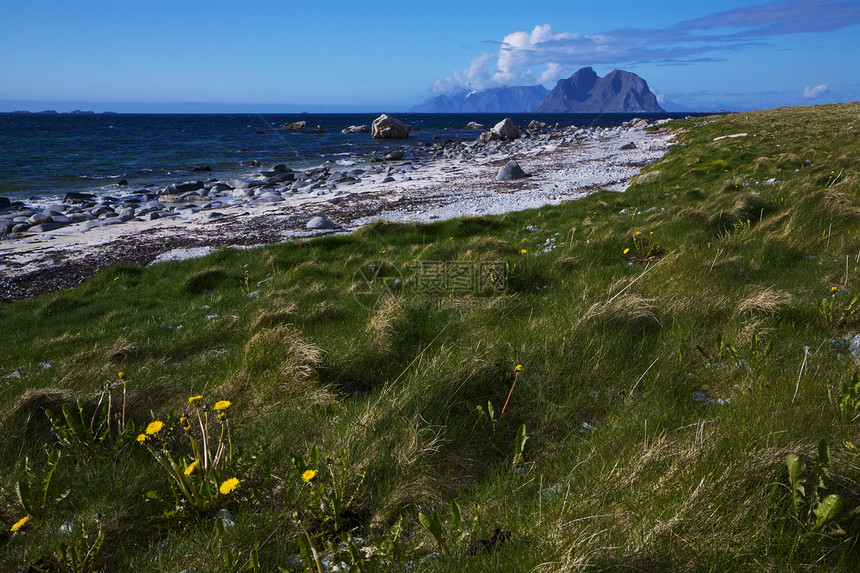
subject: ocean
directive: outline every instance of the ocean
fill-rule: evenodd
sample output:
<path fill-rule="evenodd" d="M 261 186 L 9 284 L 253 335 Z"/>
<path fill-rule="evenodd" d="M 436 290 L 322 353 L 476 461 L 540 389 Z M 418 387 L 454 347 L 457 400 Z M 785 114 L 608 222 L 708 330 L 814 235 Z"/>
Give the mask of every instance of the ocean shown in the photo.
<path fill-rule="evenodd" d="M 589 126 L 615 126 L 634 117 L 658 118 L 681 117 L 685 114 L 391 114 L 416 130 L 406 140 L 373 140 L 369 134 L 340 134 L 341 129 L 353 125 L 369 125 L 380 114 L 165 114 L 48 114 L 0 113 L 0 196 L 32 204 L 56 202 L 71 191 L 120 196 L 158 188 L 174 182 L 214 178 L 225 180 L 249 175 L 260 170 L 250 166 L 252 160 L 268 165 L 283 163 L 296 171 L 326 165 L 347 167 L 366 163 L 372 153 L 448 140 L 475 139 L 480 132 L 464 128 L 472 120 L 489 127 L 508 116 L 523 128 L 533 119 L 550 124 Z M 324 133 L 314 134 L 282 129 L 284 123 L 307 121 L 307 129 L 320 127 Z M 192 168 L 204 164 L 212 168 L 211 173 L 194 173 Z M 117 185 L 122 180 L 127 180 L 128 186 Z"/>

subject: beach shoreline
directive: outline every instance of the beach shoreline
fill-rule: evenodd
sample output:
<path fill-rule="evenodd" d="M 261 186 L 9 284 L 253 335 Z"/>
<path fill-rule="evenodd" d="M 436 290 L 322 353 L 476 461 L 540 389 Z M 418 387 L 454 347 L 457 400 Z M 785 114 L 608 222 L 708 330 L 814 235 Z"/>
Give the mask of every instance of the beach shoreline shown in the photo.
<path fill-rule="evenodd" d="M 142 220 L 134 217 L 122 223 L 87 228 L 79 223 L 43 232 L 0 237 L 0 301 L 11 301 L 75 286 L 112 264 L 148 265 L 158 261 L 199 256 L 226 246 L 246 247 L 282 242 L 301 237 L 352 231 L 381 218 L 393 222 L 429 222 L 465 216 L 494 215 L 577 199 L 600 189 L 623 191 L 642 167 L 662 157 L 674 136 L 668 129 L 646 130 L 640 127 L 542 129 L 522 139 L 481 145 L 473 141 L 449 142 L 442 157 L 385 161 L 358 180 L 297 193 L 269 194 L 269 202 L 249 194 L 247 200 L 211 201 L 205 206 L 178 204 L 170 217 Z M 495 180 L 500 167 L 515 159 L 529 176 L 509 181 Z M 307 229 L 308 222 L 320 215 L 337 225 L 333 228 Z M 158 198 L 167 204 L 172 197 L 163 194 Z"/>

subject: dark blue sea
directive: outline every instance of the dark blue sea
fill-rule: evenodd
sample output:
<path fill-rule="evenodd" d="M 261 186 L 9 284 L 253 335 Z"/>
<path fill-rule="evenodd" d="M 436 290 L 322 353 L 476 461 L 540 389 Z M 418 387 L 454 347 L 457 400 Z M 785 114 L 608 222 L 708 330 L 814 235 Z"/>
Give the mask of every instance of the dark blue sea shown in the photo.
<path fill-rule="evenodd" d="M 471 120 L 490 127 L 507 116 L 523 128 L 532 119 L 565 126 L 613 126 L 637 116 L 650 118 L 677 117 L 681 114 L 392 114 L 414 129 L 407 140 L 373 140 L 369 134 L 340 134 L 341 129 L 351 125 L 371 124 L 378 114 L 216 114 L 34 114 L 0 113 L 0 196 L 27 202 L 50 202 L 70 191 L 119 196 L 180 181 L 197 179 L 242 177 L 259 170 L 248 166 L 254 160 L 267 165 L 282 163 L 295 170 L 330 164 L 349 166 L 367 162 L 371 153 L 447 140 L 475 139 L 479 132 L 463 128 Z M 308 130 L 319 126 L 325 133 L 313 134 L 281 129 L 284 123 L 306 121 Z M 212 173 L 192 173 L 191 168 L 201 164 L 211 167 Z M 129 183 L 126 187 L 116 185 L 123 179 Z"/>

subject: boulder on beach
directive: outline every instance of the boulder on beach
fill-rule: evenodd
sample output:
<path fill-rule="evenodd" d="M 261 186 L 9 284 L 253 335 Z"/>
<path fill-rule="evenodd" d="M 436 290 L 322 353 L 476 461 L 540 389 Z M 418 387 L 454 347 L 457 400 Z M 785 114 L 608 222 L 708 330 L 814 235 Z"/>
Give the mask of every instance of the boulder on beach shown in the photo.
<path fill-rule="evenodd" d="M 311 219 L 306 225 L 306 229 L 335 229 L 340 227 L 338 225 L 326 217 L 324 216 L 316 216 Z"/>
<path fill-rule="evenodd" d="M 533 131 L 545 128 L 547 127 L 547 124 L 534 119 L 530 121 L 527 127 L 527 131 Z"/>
<path fill-rule="evenodd" d="M 517 161 L 511 160 L 498 171 L 496 178 L 497 180 L 504 181 L 513 180 L 527 177 L 528 176 L 519 165 Z"/>
<path fill-rule="evenodd" d="M 287 123 L 283 124 L 282 129 L 293 130 L 300 130 L 305 129 L 306 125 L 306 121 L 299 121 L 297 122 Z"/>
<path fill-rule="evenodd" d="M 409 127 L 402 122 L 386 114 L 383 114 L 374 120 L 371 127 L 372 137 L 375 139 L 399 139 L 408 138 L 409 131 Z"/>
<path fill-rule="evenodd" d="M 70 192 L 65 195 L 63 199 L 63 203 L 72 204 L 78 204 L 93 201 L 97 198 L 95 195 L 87 193 L 74 192 Z"/>
<path fill-rule="evenodd" d="M 402 150 L 396 150 L 388 152 L 384 155 L 383 159 L 387 161 L 395 161 L 404 159 L 406 153 Z"/>
<path fill-rule="evenodd" d="M 472 121 L 465 126 L 465 129 L 476 130 L 482 130 L 486 129 L 485 126 L 479 123 Z"/>
<path fill-rule="evenodd" d="M 165 188 L 164 193 L 169 195 L 174 194 L 179 194 L 198 190 L 204 188 L 204 183 L 201 181 L 186 181 L 188 182 L 174 183 L 169 185 Z"/>
<path fill-rule="evenodd" d="M 341 133 L 346 134 L 360 134 L 368 133 L 372 130 L 369 125 L 355 125 L 347 127 L 341 130 Z"/>
<path fill-rule="evenodd" d="M 505 118 L 505 119 L 496 124 L 490 131 L 501 139 L 511 140 L 519 138 L 521 134 L 520 128 L 509 118 Z"/>

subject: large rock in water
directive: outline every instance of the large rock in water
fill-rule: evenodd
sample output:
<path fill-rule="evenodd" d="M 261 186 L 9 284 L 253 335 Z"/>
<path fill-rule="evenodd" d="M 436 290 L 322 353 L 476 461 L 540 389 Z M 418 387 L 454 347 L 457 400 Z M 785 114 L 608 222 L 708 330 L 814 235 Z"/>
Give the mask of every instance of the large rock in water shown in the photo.
<path fill-rule="evenodd" d="M 521 134 L 520 128 L 509 118 L 506 118 L 495 125 L 490 131 L 501 139 L 511 140 L 519 138 Z"/>
<path fill-rule="evenodd" d="M 517 161 L 512 160 L 502 167 L 501 167 L 496 177 L 496 180 L 505 181 L 523 178 L 528 176 L 521 168 Z"/>
<path fill-rule="evenodd" d="M 614 70 L 604 77 L 599 77 L 590 66 L 581 69 L 568 79 L 559 80 L 556 86 L 549 94 L 546 99 L 535 111 L 545 113 L 596 113 L 619 112 L 625 113 L 648 112 L 664 112 L 643 78 L 635 74 L 621 70 Z"/>
<path fill-rule="evenodd" d="M 370 126 L 366 125 L 353 125 L 348 127 L 341 130 L 341 133 L 346 134 L 362 134 L 370 132 Z"/>
<path fill-rule="evenodd" d="M 373 139 L 397 139 L 408 138 L 409 131 L 409 127 L 402 122 L 385 114 L 383 114 L 374 120 L 371 127 L 372 135 Z"/>
<path fill-rule="evenodd" d="M 297 121 L 299 122 L 285 123 L 282 127 L 282 129 L 293 130 L 300 130 L 305 129 L 306 125 L 306 121 Z"/>

